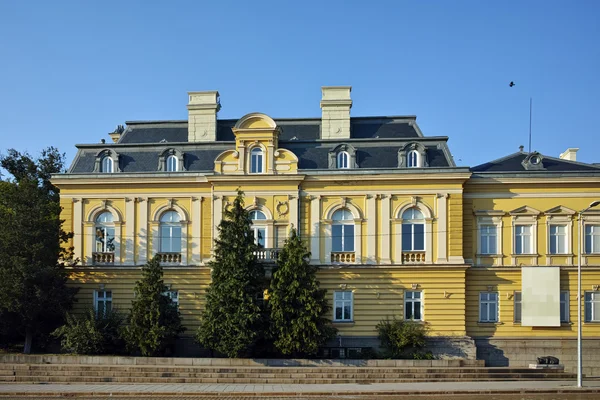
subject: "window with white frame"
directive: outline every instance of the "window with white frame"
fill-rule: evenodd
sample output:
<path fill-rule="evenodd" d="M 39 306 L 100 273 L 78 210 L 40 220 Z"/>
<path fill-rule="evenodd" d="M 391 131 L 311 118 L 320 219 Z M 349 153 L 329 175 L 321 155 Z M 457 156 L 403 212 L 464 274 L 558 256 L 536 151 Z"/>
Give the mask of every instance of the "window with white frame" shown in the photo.
<path fill-rule="evenodd" d="M 416 150 L 410 150 L 407 155 L 407 166 L 410 167 L 419 167 L 419 158 L 420 156 L 418 151 Z"/>
<path fill-rule="evenodd" d="M 166 170 L 169 172 L 174 172 L 178 171 L 178 160 L 176 156 L 174 155 L 169 155 L 166 160 Z"/>
<path fill-rule="evenodd" d="M 175 211 L 166 211 L 160 218 L 160 253 L 180 253 L 181 251 L 182 228 L 180 215 Z"/>
<path fill-rule="evenodd" d="M 589 291 L 585 293 L 585 322 L 600 322 L 600 291 Z"/>
<path fill-rule="evenodd" d="M 104 156 L 101 161 L 100 172 L 107 173 L 113 173 L 114 166 L 113 159 L 109 156 Z"/>
<path fill-rule="evenodd" d="M 95 290 L 94 293 L 94 307 L 97 315 L 104 315 L 112 310 L 112 291 L 102 290 Z"/>
<path fill-rule="evenodd" d="M 179 295 L 178 291 L 171 290 L 167 290 L 169 291 L 163 292 L 163 295 L 169 298 L 174 305 L 178 308 L 179 306 Z"/>
<path fill-rule="evenodd" d="M 354 215 L 347 209 L 340 209 L 335 212 L 332 217 L 332 252 L 351 252 L 355 251 L 354 244 L 355 240 L 354 229 Z"/>
<path fill-rule="evenodd" d="M 522 318 L 522 299 L 521 292 L 519 291 L 515 291 L 513 296 L 514 304 L 514 322 L 519 323 L 521 322 Z"/>
<path fill-rule="evenodd" d="M 264 155 L 262 148 L 258 147 L 254 147 L 250 153 L 250 173 L 263 173 L 263 169 Z"/>
<path fill-rule="evenodd" d="M 479 298 L 480 315 L 479 322 L 498 322 L 498 292 L 481 292 Z"/>
<path fill-rule="evenodd" d="M 249 217 L 252 222 L 252 226 L 251 228 L 254 234 L 255 242 L 259 247 L 264 248 L 266 245 L 266 240 L 267 234 L 266 225 L 263 225 L 267 218 L 265 214 L 261 211 L 257 210 L 254 210 L 249 212 Z"/>
<path fill-rule="evenodd" d="M 349 168 L 350 162 L 349 164 L 350 157 L 347 151 L 342 151 L 338 153 L 337 158 L 337 168 L 341 169 L 345 169 Z"/>
<path fill-rule="evenodd" d="M 567 254 L 567 225 L 549 225 L 549 254 Z"/>
<path fill-rule="evenodd" d="M 561 291 L 560 294 L 560 322 L 565 323 L 569 322 L 569 291 Z"/>
<path fill-rule="evenodd" d="M 496 225 L 480 225 L 480 254 L 488 254 L 493 255 L 497 254 L 497 229 Z"/>
<path fill-rule="evenodd" d="M 600 225 L 596 225 L 586 224 L 585 227 L 585 254 L 596 254 L 600 253 Z"/>
<path fill-rule="evenodd" d="M 515 242 L 514 244 L 515 254 L 533 254 L 533 238 L 532 234 L 533 226 L 531 225 L 515 225 L 514 238 Z"/>
<path fill-rule="evenodd" d="M 402 213 L 402 251 L 425 251 L 425 220 L 421 211 L 414 207 L 408 209 Z"/>
<path fill-rule="evenodd" d="M 352 321 L 353 303 L 353 291 L 334 291 L 334 321 Z"/>
<path fill-rule="evenodd" d="M 422 309 L 423 305 L 422 298 L 422 291 L 405 291 L 404 301 L 405 317 L 406 320 L 413 320 L 420 321 L 423 319 L 422 314 Z"/>
<path fill-rule="evenodd" d="M 115 248 L 114 239 L 115 241 L 115 232 L 113 214 L 107 211 L 97 215 L 95 222 L 95 252 L 100 253 L 109 253 L 114 252 Z"/>

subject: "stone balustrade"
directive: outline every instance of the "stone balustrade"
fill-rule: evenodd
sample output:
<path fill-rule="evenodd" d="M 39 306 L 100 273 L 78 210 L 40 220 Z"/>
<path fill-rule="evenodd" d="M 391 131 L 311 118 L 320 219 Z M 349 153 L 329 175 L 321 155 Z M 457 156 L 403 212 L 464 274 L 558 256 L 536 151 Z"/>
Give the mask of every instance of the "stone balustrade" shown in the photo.
<path fill-rule="evenodd" d="M 114 253 L 112 252 L 93 252 L 92 254 L 92 258 L 93 264 L 114 264 Z"/>
<path fill-rule="evenodd" d="M 331 255 L 331 262 L 334 263 L 344 263 L 348 264 L 357 262 L 356 261 L 356 257 L 354 252 L 332 252 Z"/>
<path fill-rule="evenodd" d="M 425 263 L 425 251 L 403 251 L 402 254 L 402 263 L 405 264 L 414 264 Z"/>

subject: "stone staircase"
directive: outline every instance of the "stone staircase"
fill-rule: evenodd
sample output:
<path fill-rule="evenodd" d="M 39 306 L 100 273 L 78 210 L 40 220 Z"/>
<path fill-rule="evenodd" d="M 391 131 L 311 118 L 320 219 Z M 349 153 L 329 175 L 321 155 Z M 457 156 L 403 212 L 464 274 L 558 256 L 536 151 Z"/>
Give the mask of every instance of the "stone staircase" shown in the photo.
<path fill-rule="evenodd" d="M 576 375 L 558 370 L 536 370 L 525 368 L 484 367 L 480 365 L 446 366 L 431 366 L 435 361 L 429 361 L 430 366 L 270 366 L 251 366 L 233 365 L 229 366 L 175 365 L 124 365 L 51 363 L 0 363 L 0 384 L 13 383 L 192 383 L 218 384 L 225 383 L 250 384 L 336 384 L 349 383 L 364 384 L 377 383 L 491 381 L 557 380 L 574 380 Z"/>

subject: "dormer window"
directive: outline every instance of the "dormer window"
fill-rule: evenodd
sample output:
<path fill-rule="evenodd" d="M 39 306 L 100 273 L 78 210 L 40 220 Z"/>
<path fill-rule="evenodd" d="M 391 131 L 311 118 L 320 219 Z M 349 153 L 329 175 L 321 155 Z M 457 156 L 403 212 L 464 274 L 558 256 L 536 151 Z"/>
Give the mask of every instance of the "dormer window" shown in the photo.
<path fill-rule="evenodd" d="M 263 173 L 264 167 L 263 169 L 264 154 L 262 148 L 258 147 L 256 147 L 251 150 L 250 165 L 250 172 L 253 173 Z"/>
<path fill-rule="evenodd" d="M 166 168 L 167 172 L 173 172 L 178 171 L 178 161 L 176 156 L 174 155 L 169 155 L 166 160 Z"/>
<path fill-rule="evenodd" d="M 101 161 L 101 167 L 100 172 L 107 173 L 113 173 L 114 167 L 114 163 L 113 159 L 109 156 L 104 156 Z"/>
<path fill-rule="evenodd" d="M 351 166 L 349 166 L 349 161 L 350 157 L 348 153 L 349 152 L 343 151 L 338 153 L 337 158 L 337 168 L 340 169 L 347 169 Z"/>
<path fill-rule="evenodd" d="M 417 167 L 421 166 L 419 164 L 419 154 L 416 150 L 412 150 L 408 152 L 407 157 L 407 166 L 410 168 Z"/>

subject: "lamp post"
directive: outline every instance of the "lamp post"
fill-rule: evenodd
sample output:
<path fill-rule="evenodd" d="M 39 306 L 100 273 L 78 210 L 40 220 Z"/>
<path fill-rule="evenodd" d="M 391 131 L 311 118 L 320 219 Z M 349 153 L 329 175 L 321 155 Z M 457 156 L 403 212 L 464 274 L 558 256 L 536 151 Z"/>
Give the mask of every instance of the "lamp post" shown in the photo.
<path fill-rule="evenodd" d="M 578 278 L 577 276 L 578 284 L 578 321 L 577 352 L 577 386 L 582 388 L 582 305 L 581 270 L 581 262 L 584 243 L 583 220 L 582 218 L 584 213 L 600 204 L 600 200 L 595 200 L 587 208 L 579 212 L 578 219 L 579 236 L 578 251 Z"/>

